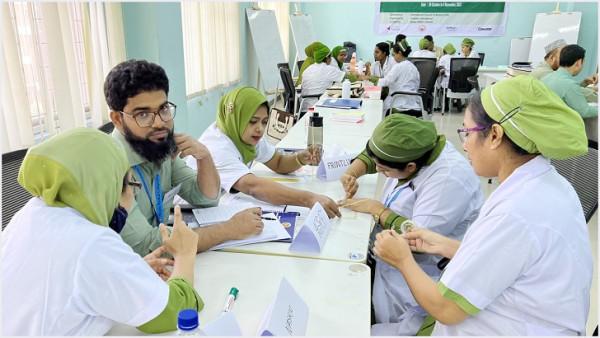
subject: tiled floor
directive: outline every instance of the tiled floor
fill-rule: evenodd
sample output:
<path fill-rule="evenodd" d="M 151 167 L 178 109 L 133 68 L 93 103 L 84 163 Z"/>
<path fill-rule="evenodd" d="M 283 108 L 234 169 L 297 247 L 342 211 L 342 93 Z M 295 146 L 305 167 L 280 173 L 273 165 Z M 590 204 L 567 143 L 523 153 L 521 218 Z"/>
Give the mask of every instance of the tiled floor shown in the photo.
<path fill-rule="evenodd" d="M 598 220 L 597 212 L 592 218 L 588 224 L 588 228 L 589 232 L 592 251 L 594 258 L 594 270 L 590 301 L 590 310 L 587 325 L 587 334 L 591 335 L 598 324 L 598 295 L 597 291 L 598 287 Z M 450 114 L 446 113 L 443 117 L 440 113 L 433 114 L 433 120 L 440 134 L 444 134 L 449 141 L 458 149 L 462 149 L 462 145 L 458 137 L 456 130 L 462 126 L 462 121 L 464 114 L 454 111 Z M 490 195 L 493 190 L 498 186 L 495 180 L 492 184 L 488 184 L 488 179 L 481 178 L 481 183 L 486 197 Z"/>

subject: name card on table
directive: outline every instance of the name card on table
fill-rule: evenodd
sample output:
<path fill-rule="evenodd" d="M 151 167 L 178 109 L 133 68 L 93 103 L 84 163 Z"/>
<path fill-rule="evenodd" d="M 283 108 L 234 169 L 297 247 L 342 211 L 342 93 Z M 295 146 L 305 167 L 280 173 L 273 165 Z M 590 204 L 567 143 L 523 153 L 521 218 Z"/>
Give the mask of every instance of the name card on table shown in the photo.
<path fill-rule="evenodd" d="M 317 178 L 324 181 L 331 181 L 338 180 L 350 165 L 352 161 L 356 156 L 347 152 L 341 147 L 337 145 L 334 145 L 325 151 L 317 169 Z"/>
<path fill-rule="evenodd" d="M 298 233 L 293 240 L 293 241 L 289 248 L 290 251 L 303 252 L 309 252 L 320 253 L 326 241 L 330 228 L 330 221 L 323 207 L 317 202 L 313 207 L 305 220 L 303 225 Z"/>
<path fill-rule="evenodd" d="M 275 300 L 266 311 L 258 331 L 258 335 L 263 336 L 306 336 L 306 331 L 309 311 L 308 306 L 286 279 L 282 278 Z"/>

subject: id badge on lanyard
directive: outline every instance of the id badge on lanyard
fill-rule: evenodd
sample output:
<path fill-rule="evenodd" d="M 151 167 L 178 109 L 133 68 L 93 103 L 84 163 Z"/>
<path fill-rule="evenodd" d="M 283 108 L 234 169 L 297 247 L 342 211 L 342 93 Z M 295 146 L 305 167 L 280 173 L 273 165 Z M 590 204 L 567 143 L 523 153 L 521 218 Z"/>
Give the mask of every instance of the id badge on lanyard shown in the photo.
<path fill-rule="evenodd" d="M 411 190 L 413 186 L 411 182 L 407 183 L 409 184 L 402 185 L 393 189 L 386 199 L 384 204 L 385 208 L 390 208 L 391 204 L 397 199 L 399 195 L 403 190 L 407 188 L 411 188 Z"/>
<path fill-rule="evenodd" d="M 153 210 L 154 216 L 157 220 L 159 224 L 165 222 L 164 217 L 163 202 L 163 198 L 160 180 L 160 174 L 157 174 L 154 179 L 153 186 L 155 194 L 155 203 L 153 203 L 152 195 L 149 188 L 142 171 L 138 164 L 133 168 L 140 179 L 148 198 L 150 202 L 151 207 Z"/>

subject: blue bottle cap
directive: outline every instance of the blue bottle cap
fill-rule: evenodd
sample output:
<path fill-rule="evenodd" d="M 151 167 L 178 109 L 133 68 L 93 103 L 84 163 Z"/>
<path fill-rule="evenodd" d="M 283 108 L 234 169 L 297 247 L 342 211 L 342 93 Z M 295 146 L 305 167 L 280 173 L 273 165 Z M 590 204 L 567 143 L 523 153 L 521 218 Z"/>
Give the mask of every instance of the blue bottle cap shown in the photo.
<path fill-rule="evenodd" d="M 178 317 L 178 328 L 182 330 L 193 330 L 199 326 L 198 317 L 198 312 L 194 309 L 186 309 L 179 312 Z"/>

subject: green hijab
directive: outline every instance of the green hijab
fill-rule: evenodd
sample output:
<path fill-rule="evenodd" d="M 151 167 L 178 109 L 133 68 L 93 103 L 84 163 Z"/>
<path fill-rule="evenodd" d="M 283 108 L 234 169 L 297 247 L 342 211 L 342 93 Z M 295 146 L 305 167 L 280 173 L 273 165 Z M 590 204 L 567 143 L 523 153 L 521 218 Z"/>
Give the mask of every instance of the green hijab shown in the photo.
<path fill-rule="evenodd" d="M 424 50 L 429 48 L 431 42 L 428 40 L 424 38 L 422 38 L 419 42 L 419 46 L 420 50 Z"/>
<path fill-rule="evenodd" d="M 305 48 L 305 53 L 307 57 L 302 64 L 302 65 L 299 72 L 299 76 L 296 85 L 300 84 L 302 81 L 302 75 L 305 69 L 306 69 L 311 65 L 315 63 L 314 54 L 315 49 L 319 48 L 317 47 L 326 46 L 317 40 L 309 45 Z"/>
<path fill-rule="evenodd" d="M 216 121 L 217 127 L 231 139 L 242 156 L 245 165 L 256 158 L 256 147 L 245 143 L 241 138 L 242 134 L 259 107 L 264 103 L 268 103 L 266 97 L 254 87 L 242 87 L 233 90 L 222 97 L 219 104 Z"/>
<path fill-rule="evenodd" d="M 506 134 L 514 143 L 531 154 L 540 153 L 548 158 L 557 159 L 564 159 L 581 155 L 587 153 L 587 138 L 583 121 L 580 115 L 568 106 L 550 89 L 540 81 L 528 75 L 522 75 L 516 77 L 499 81 L 495 84 L 484 89 L 481 94 L 481 101 L 486 112 L 493 120 L 500 122 Z"/>
<path fill-rule="evenodd" d="M 443 49 L 446 54 L 450 55 L 454 55 L 456 51 L 455 47 L 450 43 L 449 43 L 445 45 Z"/>
<path fill-rule="evenodd" d="M 18 177 L 19 184 L 34 196 L 39 197 L 48 205 L 54 207 L 70 207 L 76 210 L 91 222 L 103 226 L 108 226 L 121 195 L 123 179 L 129 169 L 129 165 L 125 152 L 116 139 L 97 130 L 88 128 L 75 128 L 55 136 L 44 142 L 29 149 L 21 165 Z"/>
<path fill-rule="evenodd" d="M 341 70 L 343 63 L 337 60 L 338 57 L 341 52 L 347 52 L 347 49 L 342 46 L 338 46 L 340 45 L 337 46 L 333 48 L 331 53 L 333 57 L 337 63 Z"/>
<path fill-rule="evenodd" d="M 314 51 L 314 60 L 316 63 L 320 63 L 324 61 L 326 57 L 330 55 L 331 53 L 330 49 L 326 46 L 324 45 L 322 46 L 318 46 Z"/>
<path fill-rule="evenodd" d="M 462 41 L 462 45 L 465 45 L 472 48 L 473 47 L 475 43 L 474 40 L 473 40 L 469 38 L 464 38 Z"/>

